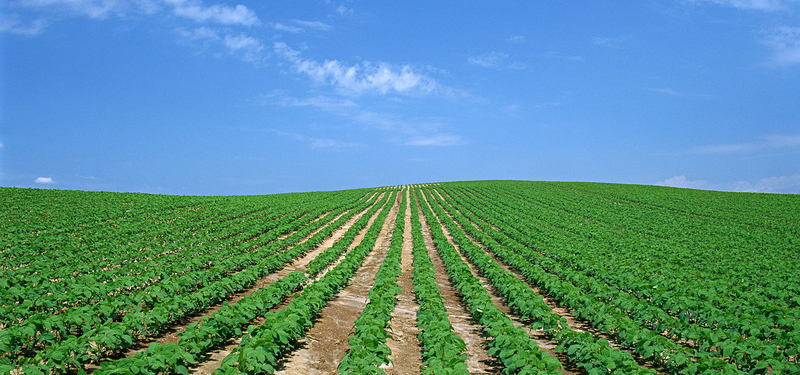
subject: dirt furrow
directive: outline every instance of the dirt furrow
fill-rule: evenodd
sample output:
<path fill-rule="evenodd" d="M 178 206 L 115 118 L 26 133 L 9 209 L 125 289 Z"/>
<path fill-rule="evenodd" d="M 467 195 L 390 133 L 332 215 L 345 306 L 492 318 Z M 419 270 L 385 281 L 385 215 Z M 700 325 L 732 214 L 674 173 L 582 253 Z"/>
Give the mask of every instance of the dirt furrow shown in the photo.
<path fill-rule="evenodd" d="M 309 252 L 301 258 L 295 260 L 291 263 L 280 270 L 270 274 L 258 282 L 263 286 L 268 285 L 279 278 L 283 277 L 296 270 L 304 271 L 309 262 L 322 252 L 333 245 L 337 240 L 344 236 L 345 232 L 362 216 L 369 210 L 369 207 L 364 210 L 356 214 L 349 219 L 328 238 L 313 250 Z M 237 347 L 242 337 L 238 337 L 228 340 L 226 346 L 214 351 L 210 352 L 206 359 L 197 363 L 190 371 L 193 374 L 210 374 L 219 367 L 223 359 Z M 286 306 L 292 299 L 293 296 L 271 310 L 269 311 L 275 311 Z M 257 326 L 263 323 L 263 318 L 259 317 L 250 323 Z M 301 240 L 301 244 L 325 227 L 323 226 L 308 236 Z M 331 220 L 333 222 L 346 212 Z M 247 294 L 244 294 L 235 301 L 237 301 Z M 258 289 L 254 288 L 251 293 Z"/>
<path fill-rule="evenodd" d="M 463 250 L 455 243 L 451 234 L 446 226 L 442 225 L 442 229 L 448 242 L 458 250 L 462 260 L 469 268 L 472 274 L 478 278 L 484 286 L 490 296 L 492 301 L 496 307 L 510 318 L 515 327 L 526 326 L 520 317 L 509 308 L 506 300 L 487 278 L 483 277 L 481 271 L 463 254 Z M 574 364 L 570 362 L 568 356 L 563 353 L 556 353 L 555 349 L 558 345 L 558 343 L 549 339 L 545 334 L 543 329 L 533 330 L 527 329 L 529 336 L 538 344 L 540 349 L 561 362 L 563 366 L 562 373 L 566 375 L 580 374 L 585 372 Z M 483 245 L 467 234 L 465 233 L 466 237 L 472 242 L 480 247 L 485 251 L 487 250 Z M 463 231 L 463 226 L 456 221 L 456 225 Z M 439 204 L 441 207 L 441 202 L 435 201 L 430 204 Z M 434 213 L 438 221 L 441 223 L 441 219 Z M 443 199 L 441 195 L 437 192 L 439 199 Z M 500 266 L 509 271 L 509 267 Z M 447 214 L 452 220 L 452 215 Z"/>
<path fill-rule="evenodd" d="M 471 241 L 483 249 L 502 268 L 509 272 L 518 279 L 528 284 L 535 293 L 541 295 L 545 303 L 551 308 L 552 312 L 564 318 L 571 329 L 578 332 L 590 332 L 594 337 L 602 338 L 608 341 L 611 347 L 630 353 L 640 366 L 646 368 L 654 370 L 661 373 L 652 362 L 646 360 L 636 353 L 624 348 L 614 340 L 611 336 L 592 327 L 590 322 L 582 319 L 576 318 L 569 307 L 561 306 L 558 301 L 546 292 L 542 290 L 535 284 L 528 281 L 526 277 L 520 274 L 512 267 L 506 264 L 493 253 L 487 249 L 484 245 L 471 236 L 465 233 L 466 237 Z M 537 343 L 540 340 L 549 340 L 541 328 L 531 332 L 537 336 Z M 567 367 L 568 363 L 564 361 L 565 356 L 559 352 L 558 359 Z M 472 225 L 482 231 L 477 224 L 467 219 Z M 456 222 L 457 226 L 463 230 L 463 226 Z M 460 213 L 462 212 L 453 206 L 456 212 Z M 572 368 L 575 368 L 573 363 L 568 365 Z M 441 199 L 441 194 L 437 191 Z"/>
<path fill-rule="evenodd" d="M 449 277 L 446 272 L 445 266 L 435 249 L 429 227 L 420 207 L 419 212 L 419 219 L 421 223 L 423 237 L 436 273 L 436 278 L 440 293 L 445 299 L 444 303 L 448 313 L 448 317 L 455 332 L 465 343 L 467 348 L 467 359 L 466 363 L 471 374 L 490 374 L 499 372 L 493 360 L 487 353 L 486 339 L 483 335 L 481 325 L 471 322 L 471 314 L 465 305 L 461 302 L 461 298 L 458 292 L 453 286 Z M 417 204 L 421 203 L 418 198 Z"/>
<path fill-rule="evenodd" d="M 376 274 L 385 257 L 390 244 L 391 236 L 399 207 L 400 196 L 398 193 L 386 221 L 381 229 L 372 252 L 367 257 L 356 272 L 349 285 L 326 304 L 320 313 L 318 320 L 303 339 L 299 340 L 300 349 L 296 350 L 290 357 L 279 364 L 282 368 L 275 374 L 300 374 L 304 375 L 317 374 L 329 374 L 336 373 L 337 367 L 342 358 L 349 348 L 348 338 L 356 319 L 368 302 L 368 293 L 374 283 Z M 368 226 L 363 229 L 364 233 L 374 223 L 370 222 Z M 353 243 L 360 243 L 363 236 Z"/>
<path fill-rule="evenodd" d="M 326 273 L 332 269 L 342 261 L 346 257 L 347 253 L 360 244 L 360 243 L 365 236 L 368 229 L 372 225 L 379 215 L 384 206 L 383 206 L 375 212 L 370 218 L 366 226 L 360 230 L 354 238 L 352 242 L 344 252 L 333 262 L 327 266 L 315 276 L 314 281 L 318 280 L 323 277 Z M 381 193 L 376 200 L 376 202 L 380 202 L 384 197 L 386 193 Z M 389 203 L 387 201 L 384 205 Z"/>
<path fill-rule="evenodd" d="M 413 260 L 412 253 L 413 247 L 411 227 L 410 189 L 406 189 L 406 210 L 404 220 L 405 222 L 401 260 L 401 266 L 402 274 L 398 276 L 398 284 L 402 290 L 398 297 L 398 302 L 392 315 L 390 324 L 391 330 L 391 337 L 386 341 L 392 353 L 389 357 L 393 362 L 393 366 L 386 366 L 382 369 L 389 375 L 401 375 L 418 373 L 422 363 L 420 343 L 418 339 L 419 330 L 416 321 L 416 314 L 419 306 L 415 300 L 412 280 L 413 276 Z"/>

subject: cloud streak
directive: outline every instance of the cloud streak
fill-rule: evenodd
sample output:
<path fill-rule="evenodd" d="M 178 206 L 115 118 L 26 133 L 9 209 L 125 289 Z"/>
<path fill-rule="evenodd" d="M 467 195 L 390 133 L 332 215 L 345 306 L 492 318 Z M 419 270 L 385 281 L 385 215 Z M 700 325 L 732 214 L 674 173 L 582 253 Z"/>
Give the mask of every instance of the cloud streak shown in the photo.
<path fill-rule="evenodd" d="M 37 19 L 27 24 L 21 20 L 18 14 L 12 14 L 0 16 L 0 32 L 8 32 L 14 34 L 26 36 L 34 36 L 42 33 L 48 24 L 45 19 Z"/>
<path fill-rule="evenodd" d="M 717 154 L 725 154 L 749 152 L 753 152 L 768 149 L 788 148 L 800 146 L 800 136 L 780 135 L 771 135 L 763 138 L 761 142 L 729 144 L 706 145 L 696 147 L 691 150 L 692 153 Z"/>
<path fill-rule="evenodd" d="M 197 22 L 212 22 L 227 25 L 232 25 L 253 26 L 261 23 L 255 13 L 243 5 L 237 5 L 233 7 L 217 4 L 209 6 L 205 6 L 202 2 L 191 0 L 164 0 L 173 7 L 172 13 L 178 16 L 191 19 Z"/>
<path fill-rule="evenodd" d="M 299 51 L 290 48 L 283 42 L 275 42 L 274 51 L 280 56 L 291 63 L 295 72 L 306 76 L 316 83 L 332 85 L 342 93 L 355 95 L 370 94 L 376 94 L 385 95 L 389 93 L 396 93 L 414 95 L 421 95 L 435 93 L 438 87 L 437 82 L 432 78 L 417 72 L 409 65 L 398 66 L 384 62 L 372 63 L 367 61 L 360 64 L 348 65 L 335 60 L 327 60 L 320 62 L 310 59 L 301 58 Z"/>
<path fill-rule="evenodd" d="M 800 63 L 800 27 L 791 27 L 785 26 L 775 28 L 769 31 L 767 38 L 762 42 L 772 49 L 771 65 L 778 67 L 783 67 Z"/>
<path fill-rule="evenodd" d="M 55 182 L 49 177 L 39 177 L 34 180 L 34 183 L 41 184 L 51 184 Z"/>
<path fill-rule="evenodd" d="M 776 176 L 763 178 L 754 184 L 748 181 L 736 181 L 720 183 L 713 183 L 706 180 L 690 180 L 684 175 L 674 176 L 663 181 L 659 181 L 654 185 L 684 188 L 740 192 L 760 192 L 800 194 L 800 174 L 794 174 L 785 176 Z"/>
<path fill-rule="evenodd" d="M 692 0 L 692 3 L 711 3 L 724 6 L 728 6 L 743 10 L 775 11 L 784 10 L 788 8 L 788 2 L 784 0 Z"/>
<path fill-rule="evenodd" d="M 498 67 L 504 60 L 508 58 L 507 54 L 500 52 L 493 52 L 495 51 L 478 56 L 468 58 L 468 62 L 472 64 L 487 68 Z"/>

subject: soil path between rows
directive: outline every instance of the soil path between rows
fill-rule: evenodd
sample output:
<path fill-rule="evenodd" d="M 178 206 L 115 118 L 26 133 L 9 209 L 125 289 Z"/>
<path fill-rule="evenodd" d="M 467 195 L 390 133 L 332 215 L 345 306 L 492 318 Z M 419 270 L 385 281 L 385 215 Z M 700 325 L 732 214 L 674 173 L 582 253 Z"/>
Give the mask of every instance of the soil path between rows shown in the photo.
<path fill-rule="evenodd" d="M 280 369 L 276 374 L 281 375 L 296 374 L 307 375 L 336 373 L 337 367 L 349 348 L 348 339 L 355 321 L 368 302 L 368 294 L 375 281 L 376 274 L 385 257 L 390 244 L 392 232 L 399 208 L 400 194 L 397 194 L 385 222 L 381 228 L 373 249 L 356 272 L 348 286 L 331 299 L 321 311 L 318 319 L 305 337 L 299 340 L 299 349 L 294 351 L 290 357 L 279 363 Z M 379 210 L 362 231 L 365 235 L 368 228 L 372 226 L 380 211 Z M 360 243 L 364 236 L 353 242 L 355 248 Z"/>
<path fill-rule="evenodd" d="M 411 227 L 411 205 L 410 189 L 406 189 L 406 208 L 404 220 L 405 224 L 401 257 L 401 273 L 398 277 L 398 284 L 402 290 L 398 297 L 398 302 L 392 315 L 390 324 L 391 330 L 391 336 L 386 343 L 391 350 L 389 358 L 393 361 L 393 366 L 385 366 L 381 368 L 389 375 L 401 375 L 418 373 L 422 364 L 421 351 L 421 346 L 418 336 L 419 331 L 416 320 L 416 316 L 419 306 L 415 299 L 413 287 L 413 258 L 412 254 L 413 246 Z"/>
<path fill-rule="evenodd" d="M 420 197 L 417 197 L 416 202 L 419 208 L 419 219 L 422 225 L 422 234 L 435 271 L 436 278 L 440 293 L 443 297 L 448 316 L 455 334 L 461 338 L 466 344 L 467 363 L 469 374 L 489 374 L 498 373 L 494 359 L 489 356 L 487 350 L 486 339 L 483 335 L 481 326 L 471 321 L 472 316 L 470 312 L 462 301 L 459 293 L 454 287 L 448 275 L 444 264 L 435 248 L 430 231 L 430 228 L 426 221 L 420 205 Z"/>
<path fill-rule="evenodd" d="M 225 302 L 233 305 L 246 296 L 253 293 L 260 288 L 268 285 L 280 276 L 275 277 L 276 273 L 272 273 L 259 280 L 249 287 L 237 293 L 230 295 L 225 300 L 211 306 L 205 310 L 196 312 L 178 321 L 160 334 L 155 336 L 150 337 L 138 343 L 128 350 L 120 354 L 120 357 L 132 357 L 141 352 L 145 351 L 151 343 L 156 342 L 162 344 L 178 342 L 181 334 L 188 326 L 205 318 L 210 317 L 217 311 L 224 306 Z M 350 211 L 345 211 L 300 240 L 298 244 L 305 242 L 315 234 L 320 231 L 345 214 Z M 84 369 L 88 374 L 92 374 L 96 370 L 100 368 L 99 364 L 88 364 Z M 320 220 L 330 212 L 326 212 L 310 222 L 305 225 L 307 225 Z M 293 231 L 281 236 L 285 238 L 298 231 Z"/>
<path fill-rule="evenodd" d="M 442 229 L 449 243 L 457 249 L 462 260 L 469 268 L 472 274 L 479 279 L 490 296 L 493 303 L 496 307 L 510 318 L 515 327 L 527 327 L 519 315 L 511 311 L 506 299 L 497 288 L 493 286 L 489 280 L 483 276 L 480 270 L 465 256 L 463 251 L 455 242 L 447 227 L 442 224 Z M 569 361 L 568 356 L 564 353 L 556 353 L 555 349 L 559 344 L 551 340 L 545 335 L 542 329 L 536 330 L 527 329 L 530 338 L 538 344 L 540 350 L 559 360 L 563 366 L 561 372 L 566 375 L 570 375 L 585 374 L 586 372 Z M 467 234 L 464 232 L 468 239 L 486 251 L 485 247 Z M 437 204 L 441 207 L 443 204 L 434 197 L 433 202 L 427 202 L 430 204 Z M 435 212 L 434 215 L 441 225 L 441 220 Z M 463 231 L 463 227 L 456 221 L 456 225 Z M 445 211 L 446 215 L 452 220 L 452 216 Z M 444 198 L 437 192 L 440 200 Z"/>
<path fill-rule="evenodd" d="M 311 251 L 307 253 L 301 258 L 295 260 L 280 270 L 264 277 L 270 281 L 266 285 L 297 270 L 304 271 L 309 262 L 325 250 L 331 247 L 337 241 L 342 238 L 348 229 L 372 207 L 370 206 L 355 215 L 349 219 L 340 227 L 334 231 L 332 235 Z M 242 336 L 230 339 L 225 346 L 216 350 L 210 352 L 205 360 L 198 362 L 190 371 L 191 374 L 196 374 L 205 375 L 210 374 L 219 367 L 225 357 L 235 350 L 242 338 L 246 334 L 246 330 Z M 293 297 L 293 296 L 282 303 L 269 311 L 275 311 L 287 305 Z M 257 326 L 263 323 L 263 317 L 259 317 L 250 324 Z M 305 241 L 322 229 L 322 227 L 301 241 Z"/>
<path fill-rule="evenodd" d="M 558 301 L 546 292 L 540 289 L 536 284 L 529 281 L 526 277 L 504 262 L 492 252 L 487 249 L 486 246 L 465 232 L 466 237 L 471 241 L 480 247 L 497 262 L 500 267 L 509 272 L 518 279 L 528 284 L 535 293 L 541 295 L 545 303 L 551 308 L 552 312 L 564 318 L 571 329 L 577 332 L 589 332 L 594 336 L 608 341 L 611 347 L 630 353 L 640 366 L 646 368 L 654 370 L 661 374 L 666 374 L 662 371 L 658 370 L 654 363 L 646 360 L 636 353 L 624 348 L 614 340 L 611 336 L 592 327 L 590 323 L 583 319 L 576 318 L 569 307 L 561 306 Z M 549 340 L 541 328 L 531 332 L 536 335 L 537 341 L 542 340 Z M 565 366 L 585 372 L 583 369 L 576 368 L 574 364 L 563 361 L 564 354 L 559 353 L 559 359 Z M 469 219 L 467 219 L 473 227 L 483 232 L 483 229 Z M 439 190 L 435 190 L 440 199 L 444 200 Z M 457 213 L 461 214 L 460 210 L 454 206 L 452 207 Z M 500 230 L 490 223 L 486 222 L 498 231 Z M 460 223 L 456 222 L 459 228 L 463 229 Z"/>

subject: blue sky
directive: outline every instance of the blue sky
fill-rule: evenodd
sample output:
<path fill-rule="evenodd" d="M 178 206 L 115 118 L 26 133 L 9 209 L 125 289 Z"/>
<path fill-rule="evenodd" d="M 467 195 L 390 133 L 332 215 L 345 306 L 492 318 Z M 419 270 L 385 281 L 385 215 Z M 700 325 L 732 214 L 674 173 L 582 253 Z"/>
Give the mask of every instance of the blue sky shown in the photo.
<path fill-rule="evenodd" d="M 484 2 L 475 4 L 453 1 L 420 2 L 312 1 L 136 0 L 0 0 L 0 186 L 209 195 L 252 194 L 341 189 L 439 181 L 502 179 L 619 182 L 726 190 L 800 193 L 800 0 L 564 1 Z"/>

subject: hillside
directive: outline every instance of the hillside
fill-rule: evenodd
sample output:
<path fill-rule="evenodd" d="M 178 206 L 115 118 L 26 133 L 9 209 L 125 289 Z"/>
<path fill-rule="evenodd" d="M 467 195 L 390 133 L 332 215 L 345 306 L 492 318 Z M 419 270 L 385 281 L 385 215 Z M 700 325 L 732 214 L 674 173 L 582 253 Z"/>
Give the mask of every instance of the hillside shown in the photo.
<path fill-rule="evenodd" d="M 0 373 L 78 373 L 84 371 L 98 374 L 211 373 L 353 374 L 372 373 L 680 374 L 800 373 L 800 195 L 734 193 L 619 184 L 506 181 L 472 181 L 277 195 L 208 197 L 0 188 Z"/>

